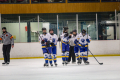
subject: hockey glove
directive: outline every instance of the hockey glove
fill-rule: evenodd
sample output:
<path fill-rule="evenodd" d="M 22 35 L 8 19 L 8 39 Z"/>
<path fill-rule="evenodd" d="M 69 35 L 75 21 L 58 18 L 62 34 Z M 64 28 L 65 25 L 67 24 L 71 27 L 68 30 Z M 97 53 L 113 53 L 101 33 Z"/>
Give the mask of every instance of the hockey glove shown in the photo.
<path fill-rule="evenodd" d="M 71 36 L 70 34 L 68 38 L 71 38 Z"/>
<path fill-rule="evenodd" d="M 50 47 L 50 41 L 47 41 L 46 43 L 46 47 Z"/>
<path fill-rule="evenodd" d="M 59 36 L 58 41 L 61 41 L 61 38 Z"/>
<path fill-rule="evenodd" d="M 74 42 L 75 46 L 79 45 L 78 44 L 78 42 L 77 38 Z"/>
<path fill-rule="evenodd" d="M 51 43 L 51 46 L 55 46 L 55 44 L 53 43 Z"/>
<path fill-rule="evenodd" d="M 88 39 L 85 40 L 89 43 L 90 43 L 90 40 Z"/>
<path fill-rule="evenodd" d="M 46 42 L 43 40 L 42 39 L 41 44 L 44 44 Z"/>

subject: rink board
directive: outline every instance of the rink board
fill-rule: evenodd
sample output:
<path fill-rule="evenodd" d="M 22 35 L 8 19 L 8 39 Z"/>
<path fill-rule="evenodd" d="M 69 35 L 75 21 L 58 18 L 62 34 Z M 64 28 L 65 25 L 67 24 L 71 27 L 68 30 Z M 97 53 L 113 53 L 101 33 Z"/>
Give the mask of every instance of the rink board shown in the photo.
<path fill-rule="evenodd" d="M 27 59 L 36 58 L 43 58 L 43 52 L 42 54 L 41 44 L 36 42 L 34 43 L 15 43 L 15 47 L 12 49 L 11 50 L 11 54 L 10 52 L 11 56 L 11 59 L 25 59 L 29 58 Z M 96 56 L 120 56 L 120 40 L 94 40 L 89 44 L 89 48 L 92 53 Z M 57 55 L 59 59 L 61 56 L 61 49 L 59 45 L 59 44 L 58 42 L 57 49 Z M 0 44 L 0 59 L 4 58 L 3 57 L 2 52 L 2 44 Z M 89 52 L 89 57 L 90 57 L 92 56 Z"/>

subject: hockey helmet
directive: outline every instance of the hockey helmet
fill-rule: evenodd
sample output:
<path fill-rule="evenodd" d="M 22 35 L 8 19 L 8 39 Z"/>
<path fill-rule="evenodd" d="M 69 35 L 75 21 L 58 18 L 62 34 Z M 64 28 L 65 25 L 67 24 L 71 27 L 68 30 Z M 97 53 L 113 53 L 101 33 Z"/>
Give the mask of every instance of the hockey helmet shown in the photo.
<path fill-rule="evenodd" d="M 82 31 L 82 34 L 86 34 L 86 30 L 84 28 Z"/>
<path fill-rule="evenodd" d="M 70 28 L 66 27 L 63 27 L 64 31 L 65 31 Z"/>
<path fill-rule="evenodd" d="M 55 31 L 53 29 L 49 29 L 49 33 L 51 31 Z"/>
<path fill-rule="evenodd" d="M 42 32 L 44 30 L 46 30 L 46 28 L 42 28 Z"/>

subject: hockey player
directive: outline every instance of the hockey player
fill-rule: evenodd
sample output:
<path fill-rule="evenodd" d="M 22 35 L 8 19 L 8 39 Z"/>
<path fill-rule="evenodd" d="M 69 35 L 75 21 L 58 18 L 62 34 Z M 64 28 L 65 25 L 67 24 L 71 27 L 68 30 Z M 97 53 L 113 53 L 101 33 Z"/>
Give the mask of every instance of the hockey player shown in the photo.
<path fill-rule="evenodd" d="M 75 42 L 76 43 L 79 43 L 80 53 L 80 57 L 78 58 L 78 62 L 81 63 L 82 62 L 82 58 L 83 60 L 86 65 L 90 63 L 88 61 L 88 56 L 87 49 L 88 51 L 87 46 L 88 48 L 88 43 L 90 43 L 91 38 L 90 37 L 87 33 L 86 35 L 86 30 L 83 29 L 82 31 L 83 32 L 79 34 L 76 38 L 79 38 L 79 40 L 76 39 Z M 77 41 L 78 41 L 79 42 L 77 42 Z"/>
<path fill-rule="evenodd" d="M 78 62 L 76 63 L 81 64 L 80 61 L 79 53 L 78 53 L 80 50 L 79 43 L 79 38 L 80 40 L 79 35 L 79 33 L 78 35 L 75 29 L 73 32 L 73 38 L 75 38 L 74 43 L 74 52 L 76 57 L 78 61 Z"/>
<path fill-rule="evenodd" d="M 55 35 L 53 29 L 50 29 L 49 31 L 50 39 L 52 42 L 51 43 L 52 49 L 52 53 L 55 66 L 57 66 L 57 61 L 56 57 L 57 53 L 56 50 L 57 52 L 57 46 L 56 48 L 57 44 L 58 38 L 56 34 Z"/>
<path fill-rule="evenodd" d="M 65 65 L 63 64 L 68 64 L 69 50 L 69 38 L 72 36 L 69 36 L 68 31 L 68 27 L 64 27 L 64 29 L 62 35 L 60 36 L 61 38 L 61 42 L 62 46 L 61 44 L 62 48 L 62 60 L 63 60 L 62 64 Z"/>
<path fill-rule="evenodd" d="M 43 32 L 39 37 L 39 39 L 41 43 L 44 56 L 45 62 L 44 66 L 48 66 L 48 59 L 51 66 L 53 66 L 52 62 L 52 58 L 51 54 L 52 52 L 51 51 L 51 47 L 50 42 L 51 44 L 50 37 L 46 32 L 46 28 L 42 28 L 42 32 Z"/>

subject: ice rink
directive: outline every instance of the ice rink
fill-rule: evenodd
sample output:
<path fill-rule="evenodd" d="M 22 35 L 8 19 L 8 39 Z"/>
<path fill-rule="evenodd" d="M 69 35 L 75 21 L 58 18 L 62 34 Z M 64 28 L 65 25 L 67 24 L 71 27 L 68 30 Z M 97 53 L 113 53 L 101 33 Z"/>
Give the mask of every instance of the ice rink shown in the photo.
<path fill-rule="evenodd" d="M 2 66 L 2 64 L 3 60 L 0 60 L 0 80 L 120 80 L 120 56 L 116 57 L 97 57 L 97 58 L 99 61 L 104 63 L 103 65 L 99 65 L 95 60 L 93 57 L 89 57 L 89 59 L 90 65 L 85 65 L 82 63 L 81 65 L 73 64 L 69 64 L 66 66 L 64 66 L 61 64 L 62 62 L 61 58 L 58 58 L 58 65 L 56 68 L 55 66 L 51 67 L 52 66 L 47 67 L 43 67 L 44 61 L 44 59 L 12 59 L 10 65 L 8 66 Z"/>

